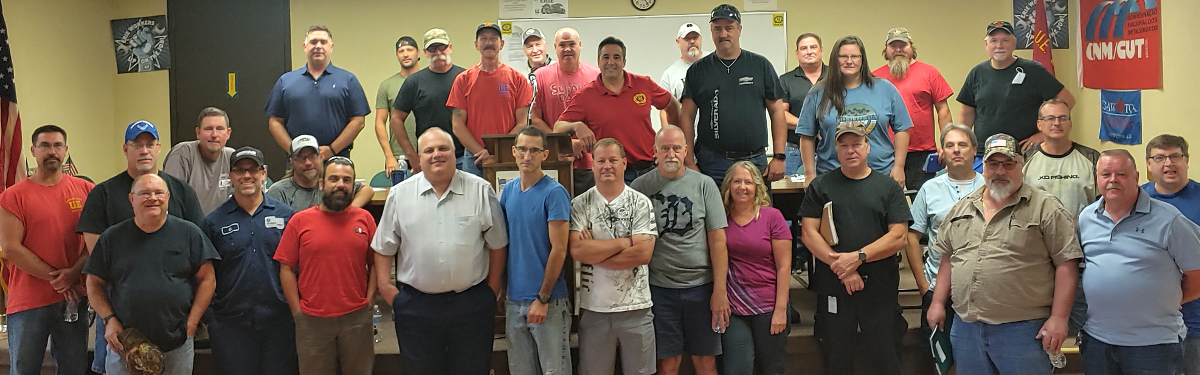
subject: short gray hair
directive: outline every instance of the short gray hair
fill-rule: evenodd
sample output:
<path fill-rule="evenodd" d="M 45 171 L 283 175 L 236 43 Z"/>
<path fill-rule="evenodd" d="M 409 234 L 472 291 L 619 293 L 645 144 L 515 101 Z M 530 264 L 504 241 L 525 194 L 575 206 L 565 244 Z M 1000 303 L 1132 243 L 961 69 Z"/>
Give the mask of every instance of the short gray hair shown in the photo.
<path fill-rule="evenodd" d="M 977 138 L 973 131 L 973 129 L 963 124 L 955 123 L 950 123 L 945 126 L 940 134 L 940 138 L 943 142 L 947 135 L 952 131 L 960 131 L 966 135 L 972 147 L 978 151 Z"/>

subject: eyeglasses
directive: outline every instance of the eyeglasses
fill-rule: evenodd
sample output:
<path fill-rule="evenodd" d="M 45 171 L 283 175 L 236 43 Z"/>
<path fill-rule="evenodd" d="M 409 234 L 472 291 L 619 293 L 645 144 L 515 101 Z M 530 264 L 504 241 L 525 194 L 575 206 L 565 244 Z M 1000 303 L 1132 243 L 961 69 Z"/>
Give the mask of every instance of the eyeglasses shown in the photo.
<path fill-rule="evenodd" d="M 141 149 L 150 149 L 159 146 L 159 142 L 138 143 L 134 142 L 127 142 L 126 145 L 136 150 Z"/>
<path fill-rule="evenodd" d="M 445 51 L 448 47 L 448 45 L 444 44 L 437 44 L 439 45 L 434 45 L 429 47 L 424 50 L 427 52 L 441 52 Z"/>
<path fill-rule="evenodd" d="M 145 191 L 134 193 L 134 195 L 144 200 L 149 199 L 153 197 L 166 197 L 168 194 L 168 192 L 164 190 L 157 190 L 155 191 Z"/>
<path fill-rule="evenodd" d="M 523 156 L 532 153 L 536 155 L 546 151 L 546 150 L 539 148 L 529 148 L 522 146 L 514 146 L 514 149 L 518 154 Z"/>
<path fill-rule="evenodd" d="M 1176 164 L 1184 162 L 1188 156 L 1188 155 L 1177 153 L 1176 154 L 1166 155 L 1156 155 L 1149 158 L 1154 162 L 1158 164 L 1162 164 L 1169 159 L 1172 163 L 1176 163 Z"/>
<path fill-rule="evenodd" d="M 291 160 L 297 162 L 302 162 L 306 160 L 313 161 L 317 161 L 319 157 L 318 153 L 314 153 L 307 156 L 303 156 L 297 155 L 291 157 Z"/>
<path fill-rule="evenodd" d="M 1070 122 L 1072 118 L 1068 115 L 1062 115 L 1058 116 L 1045 116 L 1037 118 L 1041 121 L 1052 122 L 1058 121 L 1059 122 Z"/>
<path fill-rule="evenodd" d="M 860 55 L 838 55 L 837 57 L 839 61 L 861 61 L 862 57 L 861 53 Z"/>
<path fill-rule="evenodd" d="M 263 170 L 262 166 L 249 169 L 235 168 L 231 168 L 229 173 L 232 175 L 240 175 L 248 173 L 253 174 Z"/>
<path fill-rule="evenodd" d="M 41 149 L 46 150 L 44 149 L 64 150 L 67 146 L 63 143 L 55 143 L 53 144 L 45 143 L 35 145 L 35 147 Z"/>
<path fill-rule="evenodd" d="M 986 168 L 995 170 L 1002 167 L 1006 170 L 1014 170 L 1018 164 L 1016 161 L 1010 160 L 1009 161 L 1001 162 L 989 161 L 985 163 Z"/>

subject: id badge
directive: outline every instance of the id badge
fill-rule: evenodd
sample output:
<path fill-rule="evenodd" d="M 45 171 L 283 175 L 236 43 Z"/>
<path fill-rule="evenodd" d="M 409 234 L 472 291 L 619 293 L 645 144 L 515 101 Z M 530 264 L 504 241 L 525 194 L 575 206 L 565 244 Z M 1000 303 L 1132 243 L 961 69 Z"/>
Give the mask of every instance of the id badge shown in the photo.
<path fill-rule="evenodd" d="M 1013 85 L 1018 85 L 1022 84 L 1025 77 L 1026 76 L 1024 72 L 1022 67 L 1018 67 L 1017 66 L 1016 71 L 1017 72 L 1012 82 Z"/>

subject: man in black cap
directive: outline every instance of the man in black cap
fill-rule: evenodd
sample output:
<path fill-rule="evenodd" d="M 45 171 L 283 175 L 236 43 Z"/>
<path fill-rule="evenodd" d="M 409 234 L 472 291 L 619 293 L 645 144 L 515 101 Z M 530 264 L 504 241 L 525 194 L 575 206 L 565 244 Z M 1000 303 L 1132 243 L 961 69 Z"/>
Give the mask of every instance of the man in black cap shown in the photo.
<path fill-rule="evenodd" d="M 740 48 L 741 23 L 738 8 L 728 4 L 720 4 L 710 13 L 710 28 L 716 51 L 698 60 L 688 69 L 681 101 L 682 106 L 680 120 L 684 130 L 688 149 L 695 150 L 695 160 L 689 157 L 684 163 L 721 182 L 727 169 L 734 163 L 741 160 L 752 161 L 771 182 L 784 176 L 786 132 L 781 83 L 772 65 L 765 57 Z M 772 134 L 771 151 L 774 156 L 768 166 L 766 153 L 768 128 Z M 764 110 L 770 114 L 770 127 L 763 115 Z"/>
<path fill-rule="evenodd" d="M 528 75 L 531 74 L 539 68 L 548 65 L 552 62 L 552 58 L 546 53 L 546 47 L 543 33 L 538 28 L 528 28 L 523 34 L 523 50 L 527 60 Z"/>
<path fill-rule="evenodd" d="M 222 259 L 212 263 L 217 278 L 215 297 L 211 306 L 213 318 L 209 325 L 213 354 L 222 373 L 294 375 L 298 370 L 294 323 L 280 283 L 278 262 L 272 259 L 285 227 L 293 212 L 291 206 L 263 195 L 263 183 L 266 177 L 266 167 L 261 150 L 246 146 L 232 153 L 229 169 L 233 193 L 231 197 L 204 218 L 201 228 Z"/>
<path fill-rule="evenodd" d="M 411 117 L 404 118 L 404 133 L 397 133 L 392 129 L 388 129 L 388 121 L 394 104 L 400 88 L 407 77 L 418 71 L 418 63 L 420 59 L 418 44 L 411 36 L 403 36 L 396 41 L 395 48 L 396 57 L 401 67 L 400 71 L 380 83 L 377 93 L 375 104 L 375 132 L 385 157 L 384 173 L 390 176 L 396 170 L 406 170 L 409 163 L 405 149 L 413 149 L 416 142 L 416 135 L 415 118 Z M 399 161 L 405 161 L 405 165 L 400 165 Z M 401 138 L 395 135 L 402 134 Z"/>
<path fill-rule="evenodd" d="M 492 157 L 484 146 L 481 136 L 491 134 L 505 134 L 514 133 L 527 124 L 528 112 L 532 97 L 532 88 L 526 77 L 501 61 L 499 55 L 504 46 L 499 27 L 495 23 L 487 22 L 478 26 L 474 45 L 481 55 L 480 63 L 466 70 L 455 79 L 445 106 L 452 108 L 452 118 L 453 132 L 465 149 L 462 158 L 461 170 L 483 177 L 483 167 Z"/>
<path fill-rule="evenodd" d="M 1016 45 L 1013 26 L 1008 21 L 996 21 L 989 24 L 986 29 L 985 48 L 989 55 L 989 59 L 975 66 L 968 74 L 956 100 L 963 104 L 960 119 L 965 125 L 973 127 L 977 139 L 987 139 L 998 133 L 1007 133 L 1020 141 L 1021 150 L 1025 151 L 1041 143 L 1044 139 L 1037 127 L 1038 110 L 1043 101 L 1055 98 L 1063 101 L 1071 108 L 1076 100 L 1053 75 L 1037 62 L 1013 56 Z"/>

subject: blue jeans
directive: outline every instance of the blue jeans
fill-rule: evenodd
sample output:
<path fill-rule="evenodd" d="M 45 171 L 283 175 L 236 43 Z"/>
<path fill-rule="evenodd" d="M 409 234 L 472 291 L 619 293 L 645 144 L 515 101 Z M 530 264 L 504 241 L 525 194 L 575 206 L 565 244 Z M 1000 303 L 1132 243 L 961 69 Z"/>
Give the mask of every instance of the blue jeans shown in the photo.
<path fill-rule="evenodd" d="M 95 330 L 94 341 L 94 357 L 91 366 L 92 372 L 104 374 L 107 360 L 106 362 L 108 351 L 102 349 L 107 347 L 107 341 L 104 336 L 106 331 L 104 322 L 102 318 L 99 314 L 96 314 L 94 326 Z"/>
<path fill-rule="evenodd" d="M 508 359 L 509 373 L 513 375 L 535 375 L 539 374 L 558 375 L 570 375 L 572 371 L 569 342 L 569 331 L 571 323 L 571 314 L 569 302 L 566 298 L 550 299 L 544 321 L 539 324 L 531 324 L 526 321 L 532 301 L 522 301 L 506 300 L 506 339 L 508 343 Z"/>
<path fill-rule="evenodd" d="M 748 316 L 730 315 L 730 321 L 727 330 L 722 336 L 722 344 L 725 375 L 748 375 L 752 374 L 773 375 L 784 375 L 785 367 L 787 338 L 790 331 L 790 323 L 782 332 L 772 335 L 770 331 L 773 311 L 761 314 Z M 760 370 L 754 371 L 756 367 Z"/>
<path fill-rule="evenodd" d="M 799 148 L 788 143 L 785 150 L 786 155 L 785 166 L 785 175 L 803 175 L 801 153 Z"/>
<path fill-rule="evenodd" d="M 1111 345 L 1094 338 L 1087 333 L 1085 328 L 1083 335 L 1083 340 L 1080 345 L 1081 354 L 1085 373 L 1089 375 L 1176 375 L 1180 374 L 1180 365 L 1183 360 L 1184 342 L 1143 346 L 1123 346 Z"/>
<path fill-rule="evenodd" d="M 163 353 L 163 370 L 162 375 L 189 375 L 193 374 L 194 354 L 193 338 L 189 336 L 183 345 L 170 351 Z M 127 369 L 123 356 L 109 348 L 107 350 L 107 360 L 105 367 L 107 375 L 132 375 Z"/>
<path fill-rule="evenodd" d="M 58 375 L 77 374 L 81 375 L 86 373 L 87 367 L 86 359 L 87 351 L 86 343 L 88 326 L 87 322 L 86 301 L 78 303 L 80 319 L 75 322 L 68 323 L 63 320 L 66 301 L 14 313 L 8 315 L 8 338 L 11 374 L 40 374 L 48 338 L 51 342 L 51 355 L 56 365 Z"/>
<path fill-rule="evenodd" d="M 635 169 L 630 166 L 627 167 L 624 173 L 624 180 L 627 185 L 631 184 L 637 178 L 645 174 L 655 171 L 657 167 L 656 163 L 655 165 L 641 169 Z M 583 193 L 581 191 L 577 193 Z"/>
<path fill-rule="evenodd" d="M 1200 337 L 1187 337 L 1184 342 L 1184 356 L 1182 364 L 1182 375 L 1200 375 Z"/>
<path fill-rule="evenodd" d="M 1037 319 L 999 324 L 988 324 L 981 322 L 964 322 L 955 314 L 951 329 L 951 344 L 958 374 L 992 374 L 1015 375 L 1052 374 L 1053 370 L 1048 354 L 1042 349 L 1042 341 L 1035 338 L 1047 319 Z"/>
<path fill-rule="evenodd" d="M 476 158 L 471 152 L 464 152 L 463 156 L 457 158 L 456 163 L 456 167 L 461 170 L 478 176 L 482 178 L 483 176 L 482 166 L 475 163 Z"/>
<path fill-rule="evenodd" d="M 298 373 L 298 362 L 294 320 L 290 315 L 273 322 L 262 322 L 252 327 L 213 319 L 208 326 L 214 362 L 223 374 L 263 374 L 294 375 Z"/>
<path fill-rule="evenodd" d="M 722 183 L 725 175 L 730 167 L 735 163 L 742 160 L 746 160 L 751 162 L 759 168 L 760 173 L 765 173 L 767 165 L 767 158 L 765 153 L 760 153 L 746 158 L 738 159 L 729 159 L 707 150 L 696 149 L 696 161 L 700 172 L 713 178 L 719 187 Z"/>

